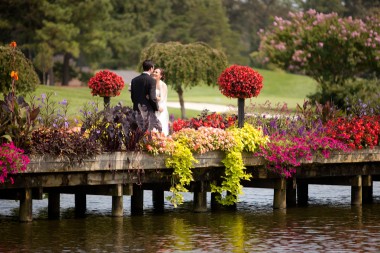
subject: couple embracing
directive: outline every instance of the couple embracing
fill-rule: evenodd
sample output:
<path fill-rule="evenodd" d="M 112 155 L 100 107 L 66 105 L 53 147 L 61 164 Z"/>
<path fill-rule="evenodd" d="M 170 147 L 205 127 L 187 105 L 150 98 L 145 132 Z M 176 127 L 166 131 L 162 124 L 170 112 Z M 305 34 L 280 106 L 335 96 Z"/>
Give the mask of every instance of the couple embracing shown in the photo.
<path fill-rule="evenodd" d="M 155 128 L 162 131 L 165 135 L 169 135 L 169 116 L 167 108 L 167 85 L 163 81 L 165 77 L 164 74 L 164 70 L 160 68 L 154 68 L 154 63 L 149 60 L 145 60 L 142 65 L 143 69 L 143 73 L 140 75 L 132 79 L 131 84 L 131 97 L 133 104 L 133 110 L 140 112 L 144 120 L 149 120 L 149 122 L 155 122 L 158 124 L 148 126 L 148 130 L 152 130 Z"/>

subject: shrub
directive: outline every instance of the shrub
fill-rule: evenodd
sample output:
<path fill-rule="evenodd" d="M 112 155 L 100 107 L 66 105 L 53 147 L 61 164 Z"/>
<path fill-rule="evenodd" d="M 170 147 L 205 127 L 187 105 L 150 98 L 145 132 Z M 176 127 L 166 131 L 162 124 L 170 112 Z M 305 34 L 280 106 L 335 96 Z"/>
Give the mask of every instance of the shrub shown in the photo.
<path fill-rule="evenodd" d="M 9 46 L 0 46 L 0 93 L 9 93 L 12 89 L 12 83 L 11 72 L 13 71 L 17 72 L 18 76 L 18 80 L 16 82 L 16 89 L 18 93 L 24 95 L 28 92 L 33 92 L 37 87 L 40 83 L 38 76 L 31 62 L 25 57 L 23 53 L 16 48 Z"/>
<path fill-rule="evenodd" d="M 326 134 L 331 137 L 335 139 L 339 140 L 347 144 L 350 148 L 355 149 L 372 148 L 379 144 L 380 128 L 380 115 L 375 115 L 373 116 L 365 116 L 349 118 L 345 118 L 341 117 L 333 120 L 328 121 L 326 124 Z"/>
<path fill-rule="evenodd" d="M 8 178 L 13 185 L 14 180 L 11 175 L 20 172 L 25 171 L 30 161 L 28 157 L 22 153 L 24 153 L 23 149 L 18 148 L 12 143 L 5 143 L 0 146 L 0 183 L 4 183 Z"/>
<path fill-rule="evenodd" d="M 72 164 L 77 163 L 81 163 L 83 159 L 90 158 L 100 153 L 101 149 L 97 143 L 93 139 L 87 138 L 79 131 L 74 131 L 70 129 L 60 128 L 40 128 L 32 132 L 31 142 L 32 140 L 31 151 L 32 154 L 47 155 L 58 157 L 62 157 L 68 159 Z"/>
<path fill-rule="evenodd" d="M 272 26 L 265 32 L 261 32 L 261 40 L 260 51 L 266 55 L 266 59 L 282 68 L 293 72 L 304 73 L 316 80 L 319 84 L 320 92 L 311 98 L 323 104 L 328 101 L 333 100 L 334 103 L 339 103 L 339 93 L 345 90 L 347 81 L 375 73 L 380 73 L 379 54 L 380 45 L 379 40 L 380 29 L 378 17 L 368 17 L 364 20 L 350 18 L 341 18 L 335 13 L 328 14 L 318 13 L 312 9 L 306 12 L 289 13 L 288 19 L 276 17 Z"/>
<path fill-rule="evenodd" d="M 83 124 L 82 125 L 82 131 L 85 131 L 89 136 L 89 138 L 96 140 L 101 145 L 103 150 L 108 152 L 124 150 L 132 151 L 141 148 L 138 144 L 148 129 L 148 125 L 153 125 L 156 123 L 150 121 L 158 121 L 158 119 L 149 117 L 149 122 L 145 122 L 139 113 L 136 113 L 132 108 L 124 106 L 120 104 L 114 107 L 107 108 L 103 111 L 98 111 L 98 105 L 94 103 L 81 110 Z"/>
<path fill-rule="evenodd" d="M 186 120 L 178 119 L 173 122 L 173 131 L 175 132 L 180 130 L 184 128 L 190 128 L 197 129 L 203 126 L 206 127 L 211 127 L 216 128 L 225 129 L 235 124 L 237 118 L 236 115 L 231 115 L 215 113 L 215 112 L 210 113 L 207 109 L 201 112 L 201 113 L 198 117 L 192 118 L 188 120 Z"/>
<path fill-rule="evenodd" d="M 28 152 L 30 145 L 30 141 L 31 133 L 37 123 L 36 119 L 39 113 L 40 109 L 33 104 L 29 105 L 22 96 L 17 97 L 12 93 L 10 93 L 4 97 L 4 100 L 0 100 L 0 136 L 5 137 L 8 141 L 12 141 L 18 147 Z"/>

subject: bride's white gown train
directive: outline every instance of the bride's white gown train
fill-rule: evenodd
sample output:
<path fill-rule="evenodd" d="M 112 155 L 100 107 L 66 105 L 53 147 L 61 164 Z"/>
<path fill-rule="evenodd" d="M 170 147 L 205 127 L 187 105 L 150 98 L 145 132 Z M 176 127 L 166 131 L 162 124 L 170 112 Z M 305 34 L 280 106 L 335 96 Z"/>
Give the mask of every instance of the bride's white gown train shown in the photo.
<path fill-rule="evenodd" d="M 156 91 L 156 95 L 160 97 L 160 99 L 158 103 L 159 107 L 159 108 L 163 108 L 163 111 L 161 112 L 157 111 L 156 114 L 157 117 L 161 123 L 162 127 L 162 132 L 167 136 L 169 133 L 169 115 L 167 107 L 167 84 L 162 81 L 160 81 L 160 90 L 157 89 Z"/>

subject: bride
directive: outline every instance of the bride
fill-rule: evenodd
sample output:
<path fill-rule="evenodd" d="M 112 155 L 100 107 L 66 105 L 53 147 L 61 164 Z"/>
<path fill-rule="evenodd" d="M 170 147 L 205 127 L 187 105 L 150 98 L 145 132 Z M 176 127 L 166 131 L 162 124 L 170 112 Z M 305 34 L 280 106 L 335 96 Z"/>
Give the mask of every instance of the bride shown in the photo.
<path fill-rule="evenodd" d="M 156 68 L 153 73 L 153 76 L 156 80 L 156 94 L 158 102 L 159 108 L 159 109 L 156 113 L 157 118 L 158 118 L 161 123 L 162 127 L 162 132 L 167 136 L 169 133 L 169 114 L 167 108 L 167 86 L 165 82 L 163 82 L 165 75 L 164 70 L 161 68 Z"/>

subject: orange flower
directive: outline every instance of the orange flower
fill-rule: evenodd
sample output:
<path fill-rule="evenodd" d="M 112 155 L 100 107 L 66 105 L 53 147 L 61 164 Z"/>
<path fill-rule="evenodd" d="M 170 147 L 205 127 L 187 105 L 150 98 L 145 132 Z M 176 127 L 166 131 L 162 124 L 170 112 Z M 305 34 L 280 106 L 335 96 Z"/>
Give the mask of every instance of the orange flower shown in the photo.
<path fill-rule="evenodd" d="M 9 47 L 16 48 L 17 44 L 15 41 L 12 41 L 9 45 L 11 46 Z"/>
<path fill-rule="evenodd" d="M 19 79 L 17 71 L 12 71 L 11 74 L 11 78 L 17 81 Z"/>

